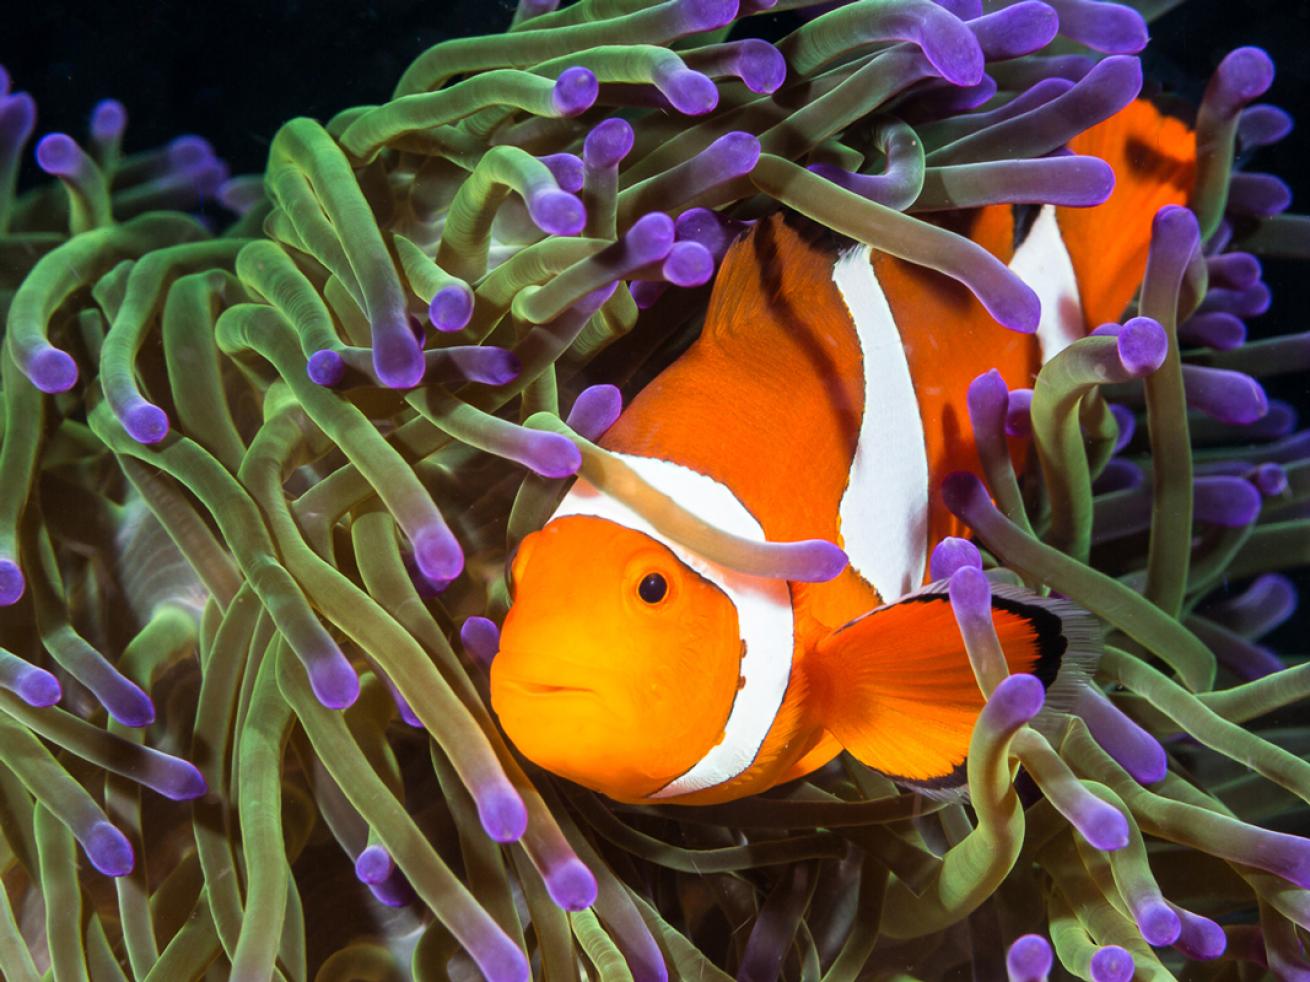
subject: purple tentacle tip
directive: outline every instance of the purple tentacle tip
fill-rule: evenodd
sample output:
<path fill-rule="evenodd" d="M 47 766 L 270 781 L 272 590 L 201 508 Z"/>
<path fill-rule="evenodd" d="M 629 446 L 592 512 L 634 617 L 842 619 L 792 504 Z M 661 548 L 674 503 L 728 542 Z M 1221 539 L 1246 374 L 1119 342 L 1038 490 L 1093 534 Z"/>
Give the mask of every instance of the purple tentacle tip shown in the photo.
<path fill-rule="evenodd" d="M 933 68 L 940 76 L 955 86 L 974 86 L 982 80 L 986 58 L 978 37 L 955 16 L 948 11 L 926 8 L 919 19 L 890 32 L 890 36 L 911 41 L 918 45 Z M 1028 12 L 1024 9 L 1017 17 L 1006 12 L 1006 19 L 1023 20 Z M 1040 6 L 1036 3 L 1025 0 L 1019 7 Z"/>
<path fill-rule="evenodd" d="M 1286 182 L 1273 175 L 1258 173 L 1238 173 L 1231 176 L 1227 206 L 1229 211 L 1264 218 L 1273 217 L 1287 210 L 1292 202 L 1292 190 Z"/>
<path fill-rule="evenodd" d="M 572 429 L 585 439 L 593 441 L 600 438 L 617 420 L 622 411 L 622 395 L 618 387 L 608 384 L 597 384 L 584 389 L 575 400 L 565 421 Z"/>
<path fill-rule="evenodd" d="M 525 955 L 503 934 L 498 933 L 478 954 L 476 958 L 479 966 L 488 982 L 528 982 L 531 970 L 530 965 Z M 486 952 L 485 947 L 494 949 Z"/>
<path fill-rule="evenodd" d="M 970 567 L 981 570 L 982 566 L 981 554 L 973 543 L 963 538 L 949 536 L 942 539 L 933 550 L 930 559 L 930 575 L 933 581 L 937 581 L 949 578 L 959 569 Z"/>
<path fill-rule="evenodd" d="M 556 112 L 565 117 L 575 116 L 587 110 L 594 104 L 599 93 L 599 85 L 595 74 L 587 68 L 574 66 L 565 69 L 557 78 L 552 94 L 552 102 Z"/>
<path fill-rule="evenodd" d="M 50 394 L 57 394 L 71 389 L 78 379 L 78 371 L 76 363 L 70 355 L 63 351 L 47 344 L 30 357 L 25 367 L 26 373 L 31 381 L 40 391 Z"/>
<path fill-rule="evenodd" d="M 1005 432 L 1008 437 L 1026 438 L 1032 435 L 1031 407 L 1033 390 L 1029 388 L 1020 388 L 1009 392 L 1005 420 Z"/>
<path fill-rule="evenodd" d="M 1280 464 L 1272 462 L 1266 462 L 1257 466 L 1251 476 L 1251 481 L 1265 497 L 1276 497 L 1283 494 L 1288 490 L 1290 482 L 1287 470 Z"/>
<path fill-rule="evenodd" d="M 106 875 L 116 877 L 126 875 L 132 871 L 134 864 L 134 854 L 132 846 L 124 833 L 107 821 L 102 820 L 93 824 L 81 841 L 87 857 L 93 866 L 100 872 Z"/>
<path fill-rule="evenodd" d="M 127 121 L 127 113 L 122 103 L 114 99 L 105 99 L 96 104 L 91 115 L 90 130 L 92 138 L 98 142 L 104 142 L 118 138 L 125 129 Z"/>
<path fill-rule="evenodd" d="M 429 320 L 438 331 L 445 332 L 459 331 L 468 324 L 473 312 L 474 300 L 472 291 L 465 284 L 449 284 L 437 290 L 429 305 Z"/>
<path fill-rule="evenodd" d="M 615 166 L 624 159 L 631 150 L 635 139 L 635 134 L 631 124 L 620 118 L 614 117 L 602 121 L 589 132 L 584 141 L 583 150 L 583 159 L 586 166 L 593 168 L 606 168 Z"/>
<path fill-rule="evenodd" d="M 941 492 L 943 501 L 954 514 L 961 515 L 974 505 L 989 501 L 981 481 L 975 474 L 965 471 L 957 471 L 946 476 L 941 483 Z"/>
<path fill-rule="evenodd" d="M 415 560 L 420 572 L 431 581 L 437 582 L 454 580 L 463 571 L 464 557 L 461 546 L 450 530 L 444 526 L 432 526 L 417 533 L 412 542 Z"/>
<path fill-rule="evenodd" d="M 715 180 L 720 181 L 747 174 L 754 168 L 761 154 L 761 145 L 759 139 L 752 134 L 742 131 L 733 131 L 718 138 L 704 151 L 702 159 L 712 162 Z"/>
<path fill-rule="evenodd" d="M 988 722 L 1000 729 L 1007 731 L 1016 728 L 1034 717 L 1040 712 L 1045 700 L 1045 689 L 1038 677 L 1028 674 L 1009 675 L 999 683 L 985 705 L 983 713 Z"/>
<path fill-rule="evenodd" d="M 1041 302 L 1035 291 L 1015 275 L 1007 271 L 1004 293 L 993 293 L 983 301 L 984 306 L 996 321 L 1006 328 L 1022 333 L 1034 333 L 1039 325 L 1041 312 Z"/>
<path fill-rule="evenodd" d="M 1199 225 L 1195 214 L 1188 208 L 1176 205 L 1166 205 L 1157 212 L 1152 221 L 1151 251 L 1161 250 L 1167 254 L 1171 260 L 1181 264 L 1198 247 L 1200 234 Z"/>
<path fill-rule="evenodd" d="M 1245 289 L 1252 286 L 1261 279 L 1262 267 L 1258 258 L 1250 253 L 1240 252 L 1228 252 L 1208 257 L 1206 261 L 1210 280 L 1213 284 L 1233 289 Z"/>
<path fill-rule="evenodd" d="M 1058 198 L 1055 203 L 1078 207 L 1091 207 L 1104 203 L 1110 196 L 1115 188 L 1116 180 L 1113 168 L 1104 161 L 1094 157 L 1071 156 L 1063 159 L 1056 173 L 1062 180 L 1052 182 L 1051 198 Z"/>
<path fill-rule="evenodd" d="M 674 242 L 660 272 L 668 282 L 680 287 L 696 287 L 706 283 L 714 276 L 714 258 L 707 248 L 698 242 L 690 241 Z"/>
<path fill-rule="evenodd" d="M 1195 520 L 1228 528 L 1243 528 L 1255 521 L 1261 510 L 1262 497 L 1258 489 L 1251 483 L 1243 478 L 1219 475 L 1196 478 L 1194 492 Z"/>
<path fill-rule="evenodd" d="M 586 215 L 583 204 L 576 195 L 556 188 L 548 188 L 529 195 L 527 203 L 530 216 L 536 225 L 547 234 L 567 236 L 571 236 L 579 234 L 585 225 Z"/>
<path fill-rule="evenodd" d="M 407 726 L 417 729 L 424 729 L 424 724 L 414 711 L 410 704 L 391 680 L 387 678 L 386 683 L 394 704 L 401 719 Z"/>
<path fill-rule="evenodd" d="M 1139 11 L 1123 5 L 1083 0 L 1066 0 L 1058 6 L 1061 33 L 1086 45 L 1094 50 L 1107 54 L 1136 54 L 1145 48 L 1150 36 L 1146 23 Z"/>
<path fill-rule="evenodd" d="M 668 100 L 675 110 L 686 115 L 703 115 L 712 111 L 718 104 L 719 94 L 715 83 L 705 74 L 683 67 L 675 67 L 671 70 L 657 71 L 653 80 L 659 90 Z"/>
<path fill-rule="evenodd" d="M 330 349 L 321 349 L 310 356 L 307 362 L 307 376 L 317 384 L 328 387 L 338 385 L 344 376 L 345 364 L 340 354 Z"/>
<path fill-rule="evenodd" d="M 991 583 L 980 568 L 972 565 L 964 565 L 957 568 L 950 576 L 948 590 L 950 601 L 963 630 L 969 625 L 988 622 L 990 618 L 991 596 Z"/>
<path fill-rule="evenodd" d="M 1246 374 L 1230 370 L 1209 368 L 1204 366 L 1183 365 L 1183 375 L 1188 405 L 1222 422 L 1237 425 L 1247 425 L 1261 419 L 1268 410 L 1267 396 L 1259 382 Z"/>
<path fill-rule="evenodd" d="M 1199 960 L 1212 960 L 1221 957 L 1227 949 L 1227 937 L 1222 927 L 1211 919 L 1193 913 L 1175 905 L 1171 905 L 1181 919 L 1181 932 L 1174 945 L 1187 957 Z"/>
<path fill-rule="evenodd" d="M 160 442 L 166 437 L 170 429 L 168 416 L 161 408 L 140 398 L 134 398 L 123 411 L 120 418 L 125 430 L 136 442 L 146 445 L 152 445 Z"/>
<path fill-rule="evenodd" d="M 402 907 L 412 902 L 415 898 L 414 891 L 398 869 L 393 875 L 380 883 L 367 885 L 375 899 L 386 906 L 395 908 Z"/>
<path fill-rule="evenodd" d="M 1136 919 L 1143 938 L 1153 946 L 1172 945 L 1181 935 L 1182 925 L 1179 916 L 1163 900 L 1154 900 L 1146 903 L 1136 912 Z"/>
<path fill-rule="evenodd" d="M 1134 377 L 1140 377 L 1154 372 L 1161 366 L 1168 352 L 1168 337 L 1162 326 L 1156 320 L 1146 317 L 1134 317 L 1125 323 L 1122 330 L 1118 335 L 1118 353 L 1125 369 Z"/>
<path fill-rule="evenodd" d="M 1101 494 L 1121 490 L 1130 490 L 1142 487 L 1145 477 L 1140 467 L 1130 461 L 1120 458 L 1112 458 L 1094 483 L 1094 493 Z M 1116 452 L 1122 448 L 1117 445 Z M 1123 431 L 1121 428 L 1121 440 Z"/>
<path fill-rule="evenodd" d="M 1290 114 L 1278 107 L 1266 103 L 1249 107 L 1243 111 L 1239 120 L 1238 131 L 1239 140 L 1245 147 L 1257 147 L 1271 145 L 1284 139 L 1293 129 L 1294 123 Z"/>
<path fill-rule="evenodd" d="M 35 127 L 36 109 L 35 102 L 27 92 L 20 92 L 12 95 L 0 94 L 0 142 L 15 147 L 24 145 Z"/>
<path fill-rule="evenodd" d="M 1092 957 L 1090 964 L 1090 974 L 1092 982 L 1130 982 L 1135 972 L 1135 964 L 1131 954 L 1125 949 L 1116 945 L 1102 946 Z"/>
<path fill-rule="evenodd" d="M 48 671 L 31 665 L 22 672 L 14 687 L 15 692 L 29 705 L 38 708 L 44 708 L 58 703 L 62 696 L 62 689 L 56 677 Z"/>
<path fill-rule="evenodd" d="M 307 666 L 311 688 L 320 703 L 327 708 L 337 710 L 348 708 L 356 701 L 360 693 L 359 675 L 341 651 L 337 649 L 326 653 Z"/>
<path fill-rule="evenodd" d="M 669 283 L 663 281 L 645 280 L 638 280 L 629 283 L 629 291 L 638 310 L 646 310 L 653 306 L 668 290 Z"/>
<path fill-rule="evenodd" d="M 83 155 L 79 146 L 69 135 L 61 133 L 50 133 L 38 140 L 35 152 L 37 162 L 41 169 L 48 174 L 58 177 L 71 175 L 77 170 Z"/>
<path fill-rule="evenodd" d="M 714 30 L 727 26 L 736 18 L 740 5 L 739 0 L 681 0 L 678 9 L 679 26 L 682 32 L 695 33 Z"/>
<path fill-rule="evenodd" d="M 1168 764 L 1165 752 L 1158 740 L 1124 713 L 1097 689 L 1088 687 L 1079 702 L 1078 712 L 1083 718 L 1097 743 L 1140 783 L 1146 785 L 1162 780 L 1166 776 Z"/>
<path fill-rule="evenodd" d="M 581 452 L 572 440 L 560 434 L 526 431 L 529 435 L 530 460 L 526 461 L 534 472 L 545 478 L 563 478 L 576 474 L 582 463 Z"/>
<path fill-rule="evenodd" d="M 460 629 L 460 638 L 465 651 L 485 666 L 490 666 L 499 648 L 499 629 L 495 623 L 487 618 L 475 615 L 466 619 Z"/>
<path fill-rule="evenodd" d="M 165 794 L 173 800 L 184 801 L 198 799 L 208 793 L 208 784 L 200 770 L 193 764 L 184 760 L 173 758 L 172 770 L 174 779 Z"/>
<path fill-rule="evenodd" d="M 769 94 L 777 90 L 785 81 L 787 68 L 785 58 L 772 44 L 762 40 L 753 38 L 743 40 L 739 44 L 736 62 L 736 70 L 746 88 L 753 92 L 761 94 Z"/>
<path fill-rule="evenodd" d="M 561 152 L 542 156 L 538 158 L 550 170 L 556 181 L 563 190 L 570 192 L 576 192 L 582 189 L 583 185 L 584 168 L 582 159 L 573 153 Z"/>
<path fill-rule="evenodd" d="M 1130 839 L 1129 826 L 1126 818 L 1118 809 L 1106 802 L 1093 796 L 1081 810 L 1077 826 L 1079 831 L 1089 844 L 1100 851 L 1113 851 L 1126 847 Z"/>
<path fill-rule="evenodd" d="M 355 872 L 358 879 L 365 884 L 379 884 L 389 878 L 396 867 L 390 854 L 384 847 L 375 844 L 367 846 L 358 856 L 355 863 Z"/>
<path fill-rule="evenodd" d="M 554 866 L 547 871 L 544 879 L 550 896 L 558 906 L 567 911 L 579 911 L 590 907 L 595 901 L 597 894 L 597 882 L 594 875 L 582 861 L 575 857 L 570 857 L 564 861 Z"/>
<path fill-rule="evenodd" d="M 996 61 L 1019 57 L 1032 53 L 1044 47 L 1053 40 L 1060 27 L 1059 17 L 1050 6 L 1037 0 L 1025 0 L 973 20 L 969 26 L 984 57 Z M 978 75 L 973 76 L 972 81 L 955 84 L 974 84 L 981 79 L 981 64 Z"/>
<path fill-rule="evenodd" d="M 0 607 L 13 605 L 21 598 L 25 590 L 25 578 L 20 567 L 14 560 L 7 558 L 0 558 Z"/>
<path fill-rule="evenodd" d="M 1028 934 L 1017 939 L 1010 945 L 1007 955 L 1007 970 L 1010 982 L 1041 982 L 1046 979 L 1053 965 L 1053 953 L 1051 945 L 1044 937 L 1034 934 Z"/>
<path fill-rule="evenodd" d="M 835 578 L 843 572 L 849 564 L 849 556 L 838 545 L 822 540 L 814 540 L 807 545 L 806 568 L 790 578 L 806 582 L 826 582 Z"/>
<path fill-rule="evenodd" d="M 969 415 L 975 427 L 983 427 L 994 421 L 998 427 L 1008 411 L 1009 399 L 1009 391 L 1003 378 L 997 370 L 992 369 L 977 376 L 969 385 L 966 398 Z"/>
<path fill-rule="evenodd" d="M 1253 317 L 1261 315 L 1268 311 L 1272 300 L 1272 295 L 1267 285 L 1259 281 L 1241 289 L 1230 289 L 1216 286 L 1208 290 L 1200 309 L 1204 312 L 1224 312 L 1239 317 Z"/>
<path fill-rule="evenodd" d="M 1289 403 L 1273 398 L 1269 401 L 1267 414 L 1260 421 L 1259 433 L 1252 433 L 1253 438 L 1268 439 L 1276 439 L 1290 435 L 1298 426 L 1299 418 L 1296 408 Z"/>
<path fill-rule="evenodd" d="M 493 840 L 499 842 L 513 842 L 521 838 L 527 828 L 527 812 L 520 794 L 508 783 L 492 785 L 476 795 L 479 816 L 485 832 Z"/>
<path fill-rule="evenodd" d="M 203 166 L 216 158 L 212 145 L 205 138 L 195 134 L 188 134 L 176 138 L 170 142 L 167 148 L 168 161 L 172 167 L 183 170 L 188 170 Z"/>
<path fill-rule="evenodd" d="M 1247 46 L 1235 49 L 1226 56 L 1218 67 L 1207 89 L 1204 100 L 1223 116 L 1229 117 L 1266 92 L 1273 82 L 1274 74 L 1274 65 L 1268 54 L 1261 49 Z"/>
<path fill-rule="evenodd" d="M 483 345 L 465 349 L 465 353 L 455 360 L 460 369 L 469 380 L 496 386 L 503 385 L 517 378 L 522 369 L 522 362 L 513 352 L 503 348 Z"/>
<path fill-rule="evenodd" d="M 372 331 L 373 344 L 372 355 L 373 368 L 379 382 L 387 388 L 406 389 L 416 386 L 422 381 L 426 366 L 421 348 L 411 329 L 407 319 L 405 324 L 395 331 L 388 331 L 375 324 Z"/>
<path fill-rule="evenodd" d="M 625 234 L 623 240 L 626 253 L 633 266 L 644 265 L 651 262 L 662 261 L 669 253 L 674 243 L 676 235 L 674 221 L 662 212 L 651 212 L 638 219 Z"/>
<path fill-rule="evenodd" d="M 122 676 L 117 676 L 118 684 L 110 696 L 102 700 L 108 713 L 114 720 L 127 727 L 140 728 L 152 724 L 157 716 L 153 701 L 149 695 L 133 683 Z"/>
<path fill-rule="evenodd" d="M 1221 310 L 1195 314 L 1179 327 L 1179 337 L 1189 344 L 1196 344 L 1219 350 L 1232 350 L 1241 346 L 1246 340 L 1247 332 L 1245 323 L 1235 315 Z"/>

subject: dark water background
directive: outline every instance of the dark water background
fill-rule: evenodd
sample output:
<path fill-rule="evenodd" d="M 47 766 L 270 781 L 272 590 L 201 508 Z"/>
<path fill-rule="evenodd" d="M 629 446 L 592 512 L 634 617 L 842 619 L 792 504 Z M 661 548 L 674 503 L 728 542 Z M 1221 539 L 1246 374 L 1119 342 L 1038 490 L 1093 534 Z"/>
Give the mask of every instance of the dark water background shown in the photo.
<path fill-rule="evenodd" d="M 90 107 L 99 99 L 113 96 L 128 106 L 127 151 L 152 147 L 186 131 L 205 135 L 238 174 L 262 171 L 270 139 L 281 122 L 297 114 L 325 119 L 346 106 L 384 101 L 406 65 L 425 48 L 445 38 L 498 31 L 507 26 L 514 4 L 508 0 L 280 0 L 225 2 L 198 0 L 79 0 L 14 0 L 0 19 L 0 61 L 12 74 L 15 87 L 30 91 L 39 102 L 38 132 L 65 131 L 81 136 Z M 1267 99 L 1300 117 L 1300 126 L 1280 145 L 1260 151 L 1253 168 L 1278 174 L 1294 188 L 1293 210 L 1307 211 L 1310 201 L 1310 0 L 1190 0 L 1152 26 L 1153 41 L 1144 57 L 1147 77 L 1193 102 L 1216 63 L 1234 46 L 1253 44 L 1266 48 L 1277 64 L 1277 78 Z M 1270 261 L 1265 275 L 1275 294 L 1272 312 L 1250 323 L 1252 336 L 1310 329 L 1310 269 Z M 1278 650 L 1302 656 L 1310 645 L 1310 602 L 1303 602 L 1300 614 L 1267 640 Z M 1310 419 L 1310 378 L 1303 375 L 1269 380 L 1268 393 L 1299 406 L 1303 427 Z M 776 38 L 786 25 L 786 15 L 749 20 L 752 32 Z M 1303 598 L 1310 596 L 1310 572 L 1297 575 Z M 25 181 L 39 177 L 28 163 Z"/>

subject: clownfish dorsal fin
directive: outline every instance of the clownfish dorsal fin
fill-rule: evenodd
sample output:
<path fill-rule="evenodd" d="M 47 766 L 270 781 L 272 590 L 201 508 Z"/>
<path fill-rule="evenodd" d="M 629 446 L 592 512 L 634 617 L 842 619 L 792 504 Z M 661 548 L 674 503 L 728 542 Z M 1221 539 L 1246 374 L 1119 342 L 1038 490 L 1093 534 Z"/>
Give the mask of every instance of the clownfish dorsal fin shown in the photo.
<path fill-rule="evenodd" d="M 1056 208 L 1059 229 L 1074 270 L 1087 329 L 1122 318 L 1144 275 L 1153 216 L 1163 206 L 1187 204 L 1194 181 L 1196 153 L 1195 133 L 1185 122 L 1164 113 L 1148 99 L 1138 99 L 1110 118 L 1079 135 L 1068 145 L 1074 153 L 1097 157 L 1112 165 L 1116 186 L 1107 201 L 1093 208 Z"/>
<path fill-rule="evenodd" d="M 742 332 L 756 333 L 772 331 L 812 319 L 833 305 L 832 269 L 838 253 L 851 246 L 852 242 L 797 214 L 780 210 L 760 219 L 728 248 L 716 277 L 704 329 L 704 337 L 726 343 Z"/>
<path fill-rule="evenodd" d="M 819 644 L 806 670 L 826 729 L 854 758 L 898 782 L 932 792 L 950 791 L 966 784 L 965 763 L 973 726 L 985 702 L 966 653 L 943 580 L 895 603 L 875 610 L 835 630 Z M 1094 618 L 1070 603 L 1000 586 L 993 586 L 992 617 L 1011 673 L 1034 673 L 1048 688 L 1044 717 L 1070 712 L 1099 655 L 1100 633 Z"/>

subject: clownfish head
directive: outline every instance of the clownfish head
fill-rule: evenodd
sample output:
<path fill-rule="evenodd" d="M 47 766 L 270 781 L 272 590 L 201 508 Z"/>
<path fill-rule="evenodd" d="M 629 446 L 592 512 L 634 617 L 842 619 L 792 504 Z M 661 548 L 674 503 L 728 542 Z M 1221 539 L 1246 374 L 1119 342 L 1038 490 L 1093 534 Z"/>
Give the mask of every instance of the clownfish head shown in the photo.
<path fill-rule="evenodd" d="M 737 691 L 742 643 L 734 603 L 716 586 L 697 574 L 661 543 L 647 535 L 602 518 L 578 515 L 557 518 L 522 541 L 511 567 L 515 595 L 491 670 L 491 701 L 508 736 L 522 753 L 545 769 L 620 800 L 639 801 L 665 786 L 699 761 L 720 740 Z"/>

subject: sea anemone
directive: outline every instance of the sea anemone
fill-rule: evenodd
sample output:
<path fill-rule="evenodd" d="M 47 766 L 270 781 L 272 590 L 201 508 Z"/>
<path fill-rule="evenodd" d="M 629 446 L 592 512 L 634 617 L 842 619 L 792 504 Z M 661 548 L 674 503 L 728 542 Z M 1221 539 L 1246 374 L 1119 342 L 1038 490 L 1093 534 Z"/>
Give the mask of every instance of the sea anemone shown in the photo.
<path fill-rule="evenodd" d="M 508 747 L 487 704 L 487 670 L 509 600 L 505 560 L 580 472 L 679 539 L 732 567 L 793 580 L 833 574 L 824 543 L 745 543 L 659 495 L 596 443 L 630 396 L 695 336 L 718 260 L 747 223 L 780 207 L 965 284 L 1005 330 L 1033 330 L 1039 299 L 1016 274 L 934 216 L 987 204 L 1094 206 L 1109 192 L 1106 165 L 1063 148 L 1138 96 L 1148 23 L 1133 6 L 1087 0 L 865 0 L 839 5 L 793 0 L 522 0 L 505 34 L 443 41 L 409 65 L 389 102 L 286 123 L 273 140 L 263 178 L 235 177 L 199 136 L 124 156 L 125 108 L 101 102 L 83 139 L 51 132 L 35 143 L 35 164 L 54 180 L 16 195 L 16 175 L 35 128 L 35 103 L 0 71 L 0 311 L 5 317 L 0 495 L 0 962 L 8 979 L 306 979 L 805 979 L 1047 978 L 1310 978 L 1307 730 L 1296 706 L 1310 693 L 1310 669 L 1259 643 L 1297 604 L 1288 571 L 1310 560 L 1310 436 L 1258 380 L 1310 367 L 1306 334 L 1247 340 L 1244 321 L 1269 307 L 1258 256 L 1310 257 L 1310 219 L 1289 214 L 1285 184 L 1234 165 L 1288 132 L 1287 114 L 1257 101 L 1272 82 L 1273 64 L 1254 47 L 1224 57 L 1195 109 L 1197 164 L 1190 198 L 1156 214 L 1145 276 L 1130 311 L 1052 358 L 1027 392 L 984 373 L 967 393 L 984 476 L 952 475 L 942 493 L 974 535 L 939 546 L 931 569 L 948 583 L 963 642 L 988 698 L 970 745 L 967 804 L 899 788 L 849 757 L 763 796 L 706 807 L 622 806 L 531 767 Z M 1044 698 L 1032 676 L 1008 676 L 984 611 L 994 582 L 1064 595 L 1096 615 L 1109 633 L 1094 684 L 1058 729 L 1029 727 Z M 752 16 L 787 9 L 803 15 L 775 43 L 747 35 Z M 1028 434 L 1037 465 L 1016 476 L 1009 447 Z"/>

